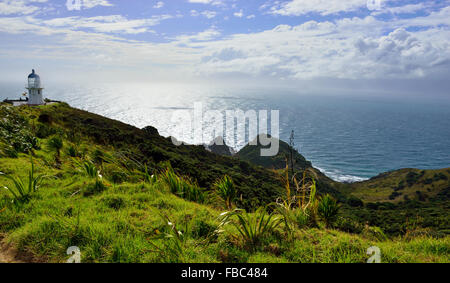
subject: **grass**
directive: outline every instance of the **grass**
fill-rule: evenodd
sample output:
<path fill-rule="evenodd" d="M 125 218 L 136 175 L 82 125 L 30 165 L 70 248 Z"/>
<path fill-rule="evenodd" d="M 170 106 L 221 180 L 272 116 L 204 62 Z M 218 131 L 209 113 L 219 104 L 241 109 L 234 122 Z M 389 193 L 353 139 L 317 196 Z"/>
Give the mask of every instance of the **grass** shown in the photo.
<path fill-rule="evenodd" d="M 380 241 L 361 235 L 354 235 L 334 230 L 326 230 L 314 228 L 295 229 L 292 238 L 287 242 L 283 232 L 283 224 L 274 225 L 276 215 L 271 218 L 267 212 L 250 213 L 236 212 L 228 217 L 234 224 L 220 226 L 220 215 L 222 212 L 211 207 L 188 201 L 172 193 L 162 181 L 153 184 L 125 183 L 112 187 L 88 197 L 76 192 L 94 182 L 91 178 L 81 173 L 67 172 L 59 179 L 45 179 L 40 189 L 19 209 L 7 204 L 0 216 L 0 232 L 8 234 L 8 240 L 16 245 L 20 250 L 30 252 L 46 261 L 55 262 L 63 262 L 67 261 L 66 249 L 71 246 L 78 246 L 81 250 L 82 262 L 287 262 L 363 262 L 367 260 L 366 249 L 372 245 L 380 246 L 383 262 L 449 262 L 449 238 L 435 239 L 428 237 L 421 237 L 406 241 L 401 238 Z M 28 158 L 24 156 L 17 159 L 1 160 L 0 167 L 18 172 L 23 165 L 29 163 Z M 42 165 L 42 161 L 36 160 L 39 169 L 56 176 L 60 170 Z M 0 193 L 2 198 L 12 198 L 6 192 Z M 183 234 L 183 239 L 175 237 L 180 230 Z M 221 227 L 222 233 L 214 233 L 217 227 Z M 169 215 L 169 221 L 160 215 Z"/>

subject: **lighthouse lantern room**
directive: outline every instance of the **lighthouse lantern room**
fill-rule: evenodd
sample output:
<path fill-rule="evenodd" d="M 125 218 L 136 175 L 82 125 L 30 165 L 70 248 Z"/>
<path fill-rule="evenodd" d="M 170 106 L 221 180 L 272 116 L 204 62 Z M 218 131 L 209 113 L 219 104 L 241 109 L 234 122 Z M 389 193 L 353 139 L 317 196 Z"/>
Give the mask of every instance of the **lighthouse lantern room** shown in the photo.
<path fill-rule="evenodd" d="M 31 73 L 28 77 L 28 86 L 27 88 L 29 96 L 28 103 L 30 105 L 42 105 L 44 104 L 43 95 L 43 88 L 41 85 L 40 77 L 36 74 L 34 68 Z"/>

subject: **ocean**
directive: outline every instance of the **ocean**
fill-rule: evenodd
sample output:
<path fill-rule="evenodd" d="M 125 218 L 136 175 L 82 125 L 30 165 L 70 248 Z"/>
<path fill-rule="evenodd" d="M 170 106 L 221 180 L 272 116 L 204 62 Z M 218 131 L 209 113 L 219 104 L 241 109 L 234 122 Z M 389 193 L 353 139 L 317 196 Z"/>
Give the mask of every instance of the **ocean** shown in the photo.
<path fill-rule="evenodd" d="M 280 110 L 280 139 L 287 141 L 293 129 L 295 133 L 295 144 L 299 151 L 318 168 L 334 180 L 350 182 L 364 180 L 383 172 L 404 168 L 436 169 L 450 167 L 450 96 L 394 94 L 358 93 L 309 93 L 286 88 L 240 87 L 227 87 L 196 85 L 158 84 L 112 84 L 87 85 L 47 84 L 44 93 L 44 97 L 67 102 L 72 106 L 92 112 L 142 128 L 149 125 L 156 127 L 161 135 L 181 137 L 176 135 L 177 123 L 172 122 L 173 112 L 183 110 L 192 111 L 195 102 L 202 102 L 204 110 L 219 110 L 225 114 L 225 110 Z M 18 98 L 24 90 L 23 84 L 1 83 L 0 99 L 11 98 Z M 235 149 L 242 147 L 247 141 L 239 140 Z"/>

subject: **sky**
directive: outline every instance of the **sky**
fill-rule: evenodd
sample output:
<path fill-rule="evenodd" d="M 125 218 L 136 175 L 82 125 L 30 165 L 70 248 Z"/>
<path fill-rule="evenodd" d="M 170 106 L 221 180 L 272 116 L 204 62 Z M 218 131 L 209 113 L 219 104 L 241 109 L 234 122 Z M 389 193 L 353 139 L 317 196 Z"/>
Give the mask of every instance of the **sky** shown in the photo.
<path fill-rule="evenodd" d="M 35 0 L 0 0 L 0 80 L 22 80 L 34 67 L 41 76 L 50 81 L 111 82 L 123 81 L 212 82 L 287 85 L 327 89 L 346 88 L 362 88 L 401 91 L 437 92 L 448 94 L 450 87 L 448 80 L 450 68 L 450 0 L 431 1 L 403 0 L 291 0 L 287 1 L 259 0 Z"/>

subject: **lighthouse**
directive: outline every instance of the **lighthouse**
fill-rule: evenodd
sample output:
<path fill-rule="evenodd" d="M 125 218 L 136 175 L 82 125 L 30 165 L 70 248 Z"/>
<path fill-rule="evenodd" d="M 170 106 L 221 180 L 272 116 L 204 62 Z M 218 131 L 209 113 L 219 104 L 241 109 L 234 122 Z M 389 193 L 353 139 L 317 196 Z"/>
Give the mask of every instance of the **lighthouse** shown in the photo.
<path fill-rule="evenodd" d="M 29 94 L 28 104 L 31 105 L 42 105 L 44 104 L 43 95 L 43 88 L 41 85 L 40 77 L 36 74 L 34 68 L 31 73 L 28 77 L 28 85 L 27 89 Z"/>

